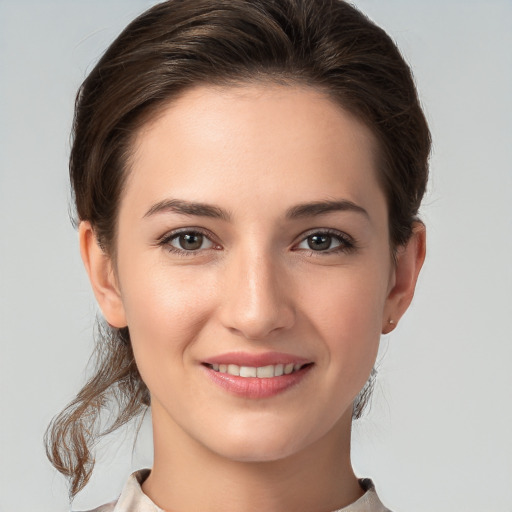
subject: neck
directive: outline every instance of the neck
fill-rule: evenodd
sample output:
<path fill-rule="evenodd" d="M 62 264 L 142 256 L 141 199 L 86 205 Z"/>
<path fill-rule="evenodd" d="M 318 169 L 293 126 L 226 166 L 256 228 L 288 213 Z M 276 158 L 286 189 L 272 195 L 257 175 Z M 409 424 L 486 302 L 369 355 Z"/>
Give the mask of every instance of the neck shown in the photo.
<path fill-rule="evenodd" d="M 156 404 L 152 406 L 155 456 L 152 472 L 143 485 L 143 492 L 162 509 L 175 512 L 210 512 L 222 510 L 226 512 L 245 511 L 292 512 L 312 511 L 329 512 L 344 507 L 354 502 L 363 494 L 351 467 L 350 452 L 351 415 L 349 410 L 324 437 L 298 453 L 282 459 L 262 462 L 247 462 L 228 459 L 210 450 L 189 437 L 177 425 L 166 422 L 165 413 Z"/>

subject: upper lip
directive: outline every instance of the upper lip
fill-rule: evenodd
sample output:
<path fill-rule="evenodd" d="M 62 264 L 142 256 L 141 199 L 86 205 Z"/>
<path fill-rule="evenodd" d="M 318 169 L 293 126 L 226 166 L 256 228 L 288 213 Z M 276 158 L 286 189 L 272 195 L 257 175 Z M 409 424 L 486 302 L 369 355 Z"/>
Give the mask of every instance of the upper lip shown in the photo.
<path fill-rule="evenodd" d="M 231 352 L 210 357 L 202 361 L 203 364 L 213 365 L 214 364 L 234 364 L 239 366 L 254 367 L 260 367 L 281 364 L 288 364 L 292 363 L 297 364 L 304 364 L 309 363 L 312 361 L 299 356 L 290 354 L 275 352 L 268 352 L 259 354 L 255 354 L 243 352 Z"/>

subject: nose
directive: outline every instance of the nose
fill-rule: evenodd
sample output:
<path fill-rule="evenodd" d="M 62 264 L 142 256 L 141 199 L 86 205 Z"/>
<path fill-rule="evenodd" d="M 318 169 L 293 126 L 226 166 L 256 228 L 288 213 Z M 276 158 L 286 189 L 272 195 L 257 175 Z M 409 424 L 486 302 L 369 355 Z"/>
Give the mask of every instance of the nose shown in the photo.
<path fill-rule="evenodd" d="M 225 286 L 220 314 L 223 325 L 232 332 L 251 340 L 264 340 L 274 333 L 291 328 L 295 322 L 295 311 L 285 273 L 269 254 L 248 250 L 239 254 L 230 261 Z"/>

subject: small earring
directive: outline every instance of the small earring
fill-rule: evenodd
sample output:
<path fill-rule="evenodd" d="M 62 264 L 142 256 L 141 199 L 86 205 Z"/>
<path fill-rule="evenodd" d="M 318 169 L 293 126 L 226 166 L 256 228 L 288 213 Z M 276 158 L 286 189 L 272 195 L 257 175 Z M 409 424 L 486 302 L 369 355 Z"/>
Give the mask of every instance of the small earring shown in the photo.
<path fill-rule="evenodd" d="M 396 324 L 394 320 L 390 319 L 389 319 L 387 323 L 387 324 L 392 327 L 384 327 L 382 332 L 384 333 L 382 334 L 388 334 L 392 331 L 394 330 Z"/>

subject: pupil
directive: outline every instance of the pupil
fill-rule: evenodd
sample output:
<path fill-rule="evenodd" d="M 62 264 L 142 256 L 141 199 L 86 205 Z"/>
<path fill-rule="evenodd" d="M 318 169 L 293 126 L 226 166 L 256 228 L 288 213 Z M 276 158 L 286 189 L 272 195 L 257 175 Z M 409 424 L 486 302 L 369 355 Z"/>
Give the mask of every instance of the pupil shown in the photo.
<path fill-rule="evenodd" d="M 322 250 L 329 249 L 331 242 L 331 236 L 327 235 L 313 235 L 308 238 L 308 245 L 310 249 L 317 251 Z"/>
<path fill-rule="evenodd" d="M 201 247 L 203 239 L 203 235 L 199 234 L 184 234 L 180 236 L 180 244 L 183 249 L 189 250 L 193 250 L 198 249 Z"/>

